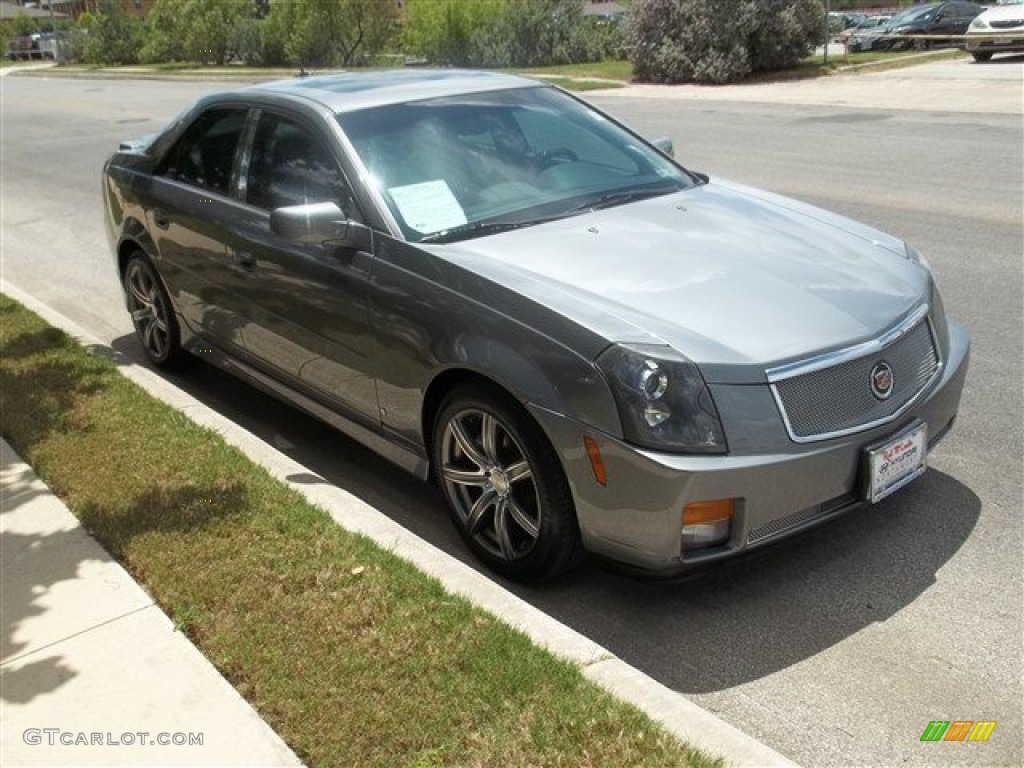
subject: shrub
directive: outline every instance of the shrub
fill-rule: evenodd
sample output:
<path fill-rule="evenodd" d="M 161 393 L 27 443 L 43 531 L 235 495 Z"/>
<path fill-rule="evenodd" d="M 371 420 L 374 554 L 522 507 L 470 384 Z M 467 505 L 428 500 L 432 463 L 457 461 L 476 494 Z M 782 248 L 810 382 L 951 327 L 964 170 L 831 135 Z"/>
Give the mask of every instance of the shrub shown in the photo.
<path fill-rule="evenodd" d="M 137 63 L 142 37 L 142 28 L 141 23 L 125 14 L 118 0 L 104 0 L 99 11 L 93 16 L 84 42 L 82 56 L 86 63 L 100 66 Z"/>
<path fill-rule="evenodd" d="M 624 43 L 634 66 L 634 76 L 641 81 L 668 83 L 690 82 L 723 83 L 740 79 L 754 72 L 789 67 L 811 52 L 822 37 L 823 12 L 820 0 L 637 0 L 627 12 L 624 31 Z"/>
<path fill-rule="evenodd" d="M 601 60 L 621 52 L 621 40 L 616 25 L 597 25 L 583 16 L 583 0 L 410 0 L 405 17 L 403 40 L 406 51 L 421 55 L 435 63 L 449 66 L 520 67 L 576 63 Z"/>
<path fill-rule="evenodd" d="M 282 58 L 289 63 L 304 66 L 351 66 L 373 57 L 384 49 L 394 30 L 396 6 L 393 0 L 273 0 L 270 5 L 270 12 L 263 24 L 265 60 L 269 63 L 275 63 Z"/>

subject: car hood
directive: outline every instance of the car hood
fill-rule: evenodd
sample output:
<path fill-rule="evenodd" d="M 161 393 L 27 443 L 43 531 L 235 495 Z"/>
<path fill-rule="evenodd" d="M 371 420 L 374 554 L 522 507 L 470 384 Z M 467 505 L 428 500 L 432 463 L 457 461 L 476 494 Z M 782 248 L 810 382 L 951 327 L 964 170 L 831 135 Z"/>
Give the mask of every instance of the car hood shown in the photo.
<path fill-rule="evenodd" d="M 698 362 L 712 381 L 763 380 L 764 368 L 855 343 L 878 335 L 926 301 L 931 280 L 926 269 L 908 259 L 902 242 L 861 224 L 796 201 L 737 185 L 718 182 L 662 197 L 509 232 L 448 245 L 425 246 L 428 250 L 541 304 L 613 342 L 668 344 Z"/>
<path fill-rule="evenodd" d="M 1018 21 L 1020 26 L 1024 26 L 1024 4 L 1017 4 L 1013 5 L 1004 5 L 992 7 L 980 14 L 974 21 L 981 20 L 989 24 L 996 21 Z M 979 29 L 975 27 L 969 30 L 976 33 L 991 33 L 993 30 L 985 29 Z"/>

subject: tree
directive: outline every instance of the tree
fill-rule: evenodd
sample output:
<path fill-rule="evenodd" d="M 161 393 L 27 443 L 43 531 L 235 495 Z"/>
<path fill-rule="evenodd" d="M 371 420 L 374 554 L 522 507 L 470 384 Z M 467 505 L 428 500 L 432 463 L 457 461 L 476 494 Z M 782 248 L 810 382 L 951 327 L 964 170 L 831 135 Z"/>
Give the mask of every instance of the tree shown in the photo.
<path fill-rule="evenodd" d="M 403 42 L 405 49 L 441 65 L 499 67 L 561 64 L 600 60 L 617 48 L 618 37 L 590 23 L 583 15 L 583 0 L 410 0 L 404 21 Z"/>
<path fill-rule="evenodd" d="M 406 50 L 422 56 L 435 63 L 450 66 L 468 66 L 481 64 L 474 55 L 474 40 L 488 33 L 505 6 L 504 0 L 410 0 L 406 9 L 403 28 L 403 44 Z"/>
<path fill-rule="evenodd" d="M 101 65 L 134 64 L 138 61 L 142 30 L 139 22 L 125 14 L 119 0 L 103 0 L 98 10 L 92 17 L 83 51 L 84 60 L 90 64 Z"/>
<path fill-rule="evenodd" d="M 739 79 L 754 72 L 793 66 L 812 51 L 821 38 L 823 11 L 820 0 L 637 0 L 627 12 L 624 35 L 636 78 L 645 81 L 671 83 L 688 81 L 722 83 Z"/>
<path fill-rule="evenodd" d="M 157 0 L 148 17 L 146 41 L 141 56 L 145 61 L 191 61 L 214 64 L 225 64 L 229 56 L 234 30 L 254 13 L 254 4 L 249 0 Z"/>
<path fill-rule="evenodd" d="M 352 66 L 381 52 L 395 31 L 396 17 L 396 6 L 393 0 L 272 0 L 264 29 L 266 35 L 265 44 L 272 59 L 274 50 L 282 51 L 288 62 L 302 66 Z"/>

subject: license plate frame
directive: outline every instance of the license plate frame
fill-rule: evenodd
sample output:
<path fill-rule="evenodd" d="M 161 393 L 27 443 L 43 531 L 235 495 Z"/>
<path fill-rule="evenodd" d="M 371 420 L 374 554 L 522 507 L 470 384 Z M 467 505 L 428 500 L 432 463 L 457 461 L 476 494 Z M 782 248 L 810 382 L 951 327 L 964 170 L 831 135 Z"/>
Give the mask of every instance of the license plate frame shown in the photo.
<path fill-rule="evenodd" d="M 927 468 L 927 424 L 923 422 L 916 422 L 905 429 L 881 443 L 867 448 L 864 452 L 865 482 L 865 498 L 870 504 L 875 504 L 902 488 L 923 474 Z"/>

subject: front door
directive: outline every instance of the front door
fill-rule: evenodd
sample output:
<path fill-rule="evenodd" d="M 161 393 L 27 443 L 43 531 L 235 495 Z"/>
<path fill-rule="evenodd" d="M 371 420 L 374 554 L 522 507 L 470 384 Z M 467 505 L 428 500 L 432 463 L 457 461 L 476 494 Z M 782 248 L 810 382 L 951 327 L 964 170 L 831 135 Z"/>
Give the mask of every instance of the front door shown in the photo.
<path fill-rule="evenodd" d="M 349 217 L 360 218 L 339 165 L 314 128 L 266 110 L 258 118 L 246 169 L 240 183 L 240 200 L 228 239 L 232 292 L 240 299 L 239 308 L 247 317 L 244 334 L 245 351 L 250 360 L 276 378 L 282 378 L 326 404 L 373 428 L 380 424 L 372 366 L 374 341 L 373 304 L 369 297 L 373 258 L 368 252 L 329 245 L 305 245 L 286 240 L 269 231 L 270 212 L 275 208 L 325 201 L 337 203 Z"/>

